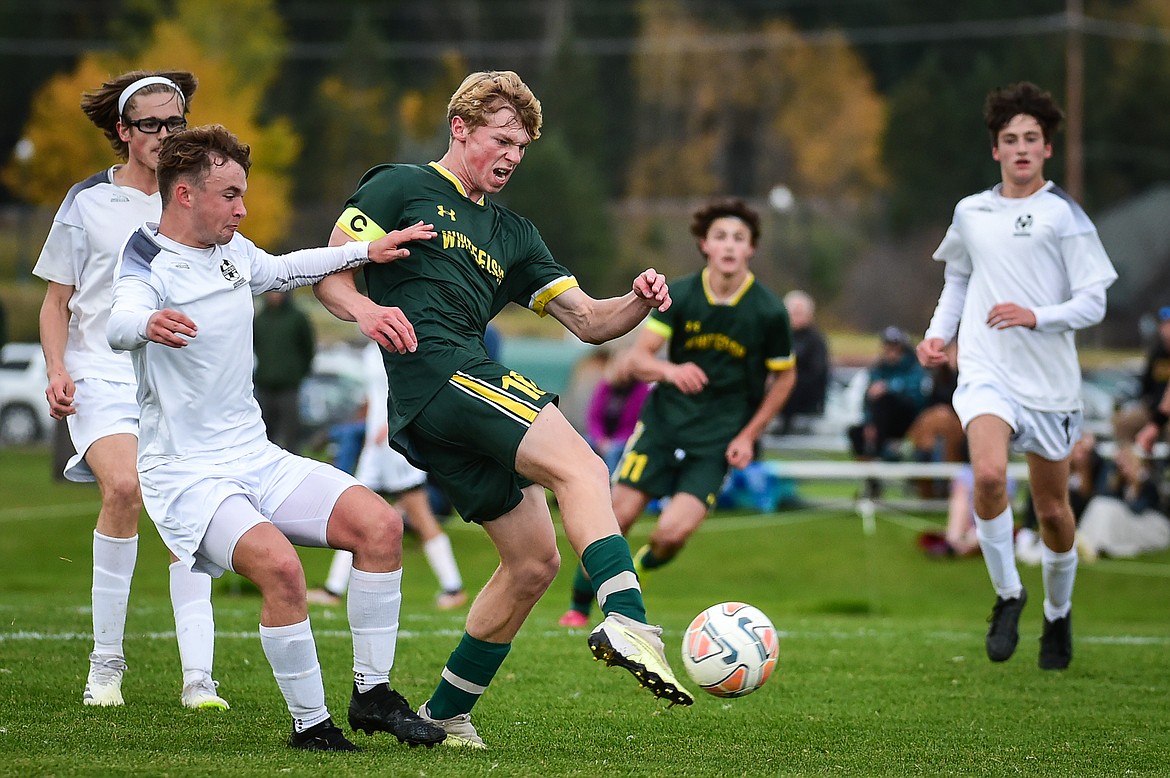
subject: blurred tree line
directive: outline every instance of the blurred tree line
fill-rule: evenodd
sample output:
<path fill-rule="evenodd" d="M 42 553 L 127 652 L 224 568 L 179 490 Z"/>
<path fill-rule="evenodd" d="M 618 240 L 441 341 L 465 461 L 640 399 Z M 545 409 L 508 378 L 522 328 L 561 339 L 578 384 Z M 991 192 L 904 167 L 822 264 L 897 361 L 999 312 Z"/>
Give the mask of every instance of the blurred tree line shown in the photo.
<path fill-rule="evenodd" d="M 856 2 L 820 0 L 435 0 L 425 3 L 301 0 L 58 0 L 52 3 L 0 8 L 0 71 L 26 74 L 0 86 L 1 209 L 20 200 L 54 208 L 70 184 L 113 160 L 103 140 L 77 109 L 80 92 L 129 67 L 185 67 L 201 79 L 191 110 L 194 122 L 223 122 L 252 144 L 256 156 L 244 233 L 275 250 L 320 244 L 362 172 L 377 162 L 435 160 L 446 148 L 446 97 L 470 69 L 516 69 L 545 105 L 545 132 L 499 200 L 533 219 L 554 252 L 593 291 L 618 294 L 636 269 L 651 265 L 676 273 L 696 268 L 699 258 L 685 229 L 690 211 L 706 197 L 728 194 L 746 197 L 765 213 L 765 239 L 756 271 L 778 289 L 800 284 L 835 307 L 839 320 L 868 328 L 889 319 L 920 330 L 941 278 L 927 258 L 959 198 L 999 180 L 980 113 L 989 88 L 1025 78 L 1066 97 L 1067 0 L 1022 0 L 1007 7 L 993 0 Z M 1163 0 L 1084 0 L 1085 204 L 1091 214 L 1170 179 L 1170 6 Z M 902 302 L 901 319 L 882 311 L 862 316 L 855 308 L 888 305 L 891 298 Z M 1048 175 L 1061 182 L 1065 147 L 1060 137 Z M 0 279 L 10 245 L 0 216 Z M 922 277 L 921 291 L 898 280 L 898 275 Z"/>

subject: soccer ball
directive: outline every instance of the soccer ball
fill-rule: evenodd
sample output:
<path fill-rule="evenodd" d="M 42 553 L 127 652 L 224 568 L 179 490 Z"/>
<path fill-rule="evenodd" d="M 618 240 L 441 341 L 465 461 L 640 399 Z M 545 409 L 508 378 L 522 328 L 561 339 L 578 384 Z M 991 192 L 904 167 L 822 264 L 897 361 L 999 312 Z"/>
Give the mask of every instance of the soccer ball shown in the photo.
<path fill-rule="evenodd" d="M 777 662 L 779 635 L 771 622 L 758 608 L 739 602 L 725 602 L 708 608 L 695 617 L 684 634 L 682 646 L 682 663 L 691 680 L 705 691 L 719 697 L 738 697 L 746 695 L 761 687 L 771 675 Z"/>

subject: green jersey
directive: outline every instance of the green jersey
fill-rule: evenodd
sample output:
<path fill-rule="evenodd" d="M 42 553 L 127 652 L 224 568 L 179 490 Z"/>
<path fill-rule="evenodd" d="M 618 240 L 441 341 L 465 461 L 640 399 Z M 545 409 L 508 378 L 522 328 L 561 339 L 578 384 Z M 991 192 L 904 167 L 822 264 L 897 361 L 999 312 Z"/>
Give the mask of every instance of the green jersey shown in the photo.
<path fill-rule="evenodd" d="M 727 302 L 717 302 L 709 289 L 706 269 L 670 284 L 672 304 L 665 312 L 652 311 L 645 326 L 668 339 L 668 360 L 676 364 L 692 362 L 704 370 L 709 382 L 701 392 L 688 396 L 668 382 L 659 382 L 651 393 L 640 415 L 647 433 L 656 437 L 674 435 L 680 448 L 695 451 L 711 448 L 721 451 L 756 412 L 764 396 L 768 372 L 790 369 L 795 365 L 788 315 L 782 301 L 748 274 L 741 289 Z"/>
<path fill-rule="evenodd" d="M 487 324 L 508 302 L 515 302 L 545 316 L 545 304 L 577 283 L 571 273 L 555 261 L 532 222 L 484 198 L 479 203 L 469 200 L 456 177 L 437 163 L 426 165 L 380 165 L 365 173 L 336 225 L 355 240 L 370 241 L 421 221 L 435 224 L 436 238 L 407 244 L 411 254 L 407 259 L 364 266 L 367 295 L 381 305 L 399 307 L 413 326 L 419 343 L 416 352 L 404 354 L 383 352 L 389 381 L 390 435 L 400 431 L 457 371 L 487 359 L 483 338 Z"/>

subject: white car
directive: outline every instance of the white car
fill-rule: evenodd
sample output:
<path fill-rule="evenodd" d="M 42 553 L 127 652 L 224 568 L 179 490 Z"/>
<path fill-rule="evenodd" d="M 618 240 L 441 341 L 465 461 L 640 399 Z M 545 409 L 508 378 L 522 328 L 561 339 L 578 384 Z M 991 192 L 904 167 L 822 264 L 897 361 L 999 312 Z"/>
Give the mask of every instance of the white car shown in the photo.
<path fill-rule="evenodd" d="M 47 437 L 51 423 L 45 391 L 47 381 L 44 357 L 40 345 L 36 343 L 8 343 L 0 351 L 0 446 L 25 445 L 43 440 Z"/>

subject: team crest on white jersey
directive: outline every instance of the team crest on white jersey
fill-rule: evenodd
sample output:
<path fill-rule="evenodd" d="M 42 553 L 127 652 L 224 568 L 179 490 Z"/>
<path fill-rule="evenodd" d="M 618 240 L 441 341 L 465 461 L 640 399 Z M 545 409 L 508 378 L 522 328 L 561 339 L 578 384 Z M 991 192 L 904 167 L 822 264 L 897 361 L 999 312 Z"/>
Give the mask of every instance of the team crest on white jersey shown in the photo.
<path fill-rule="evenodd" d="M 1014 236 L 1030 236 L 1033 223 L 1033 218 L 1031 214 L 1023 214 L 1016 218 Z"/>
<path fill-rule="evenodd" d="M 232 282 L 234 288 L 238 287 L 246 282 L 240 275 L 239 271 L 235 267 L 226 257 L 221 263 L 220 270 L 226 280 Z"/>

